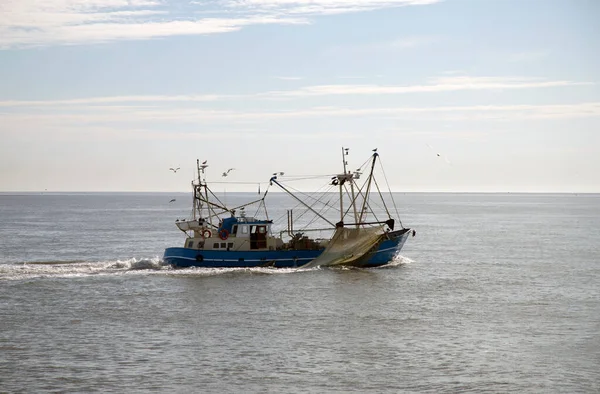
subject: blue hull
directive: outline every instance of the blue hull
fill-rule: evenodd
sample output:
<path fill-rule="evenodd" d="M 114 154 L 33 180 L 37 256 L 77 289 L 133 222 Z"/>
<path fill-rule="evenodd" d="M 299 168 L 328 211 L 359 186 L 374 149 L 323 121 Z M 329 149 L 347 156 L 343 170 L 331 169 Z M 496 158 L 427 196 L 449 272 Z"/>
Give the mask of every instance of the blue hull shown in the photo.
<path fill-rule="evenodd" d="M 307 250 L 243 251 L 200 250 L 186 248 L 174 247 L 165 249 L 163 261 L 176 267 L 205 267 L 238 268 L 264 267 L 287 268 L 301 267 L 314 259 L 321 254 L 323 250 Z M 370 253 L 359 265 L 365 267 L 374 267 L 384 265 L 391 261 L 398 254 L 408 237 L 409 229 L 403 229 L 389 233 L 389 238 L 381 242 L 377 250 Z"/>

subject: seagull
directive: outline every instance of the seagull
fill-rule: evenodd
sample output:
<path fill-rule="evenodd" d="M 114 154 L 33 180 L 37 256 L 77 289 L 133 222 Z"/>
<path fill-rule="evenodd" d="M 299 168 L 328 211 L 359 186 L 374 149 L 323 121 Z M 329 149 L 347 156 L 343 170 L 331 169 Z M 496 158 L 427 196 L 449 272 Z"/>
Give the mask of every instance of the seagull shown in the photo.
<path fill-rule="evenodd" d="M 436 153 L 437 158 L 438 157 L 442 157 L 440 153 L 435 152 L 435 151 L 433 147 L 430 144 L 426 144 L 430 149 Z M 451 163 L 447 157 L 445 155 L 444 157 L 444 161 L 445 159 L 446 163 L 451 164 Z"/>
<path fill-rule="evenodd" d="M 229 172 L 233 170 L 235 170 L 235 168 L 230 168 L 225 172 L 223 172 L 222 176 L 224 177 L 228 176 Z"/>
<path fill-rule="evenodd" d="M 204 165 L 207 163 L 207 160 L 206 160 L 201 163 Z"/>
<path fill-rule="evenodd" d="M 172 199 L 168 202 L 171 203 L 176 201 L 176 199 Z"/>
<path fill-rule="evenodd" d="M 179 167 L 175 168 L 169 168 L 169 170 L 171 170 L 175 173 L 181 168 Z"/>

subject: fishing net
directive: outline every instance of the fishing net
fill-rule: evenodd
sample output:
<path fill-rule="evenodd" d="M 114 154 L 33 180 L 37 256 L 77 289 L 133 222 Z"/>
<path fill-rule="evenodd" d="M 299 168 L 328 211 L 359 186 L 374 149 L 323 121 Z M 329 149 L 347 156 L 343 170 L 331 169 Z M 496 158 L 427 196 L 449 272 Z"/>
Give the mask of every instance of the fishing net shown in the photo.
<path fill-rule="evenodd" d="M 357 263 L 378 244 L 383 233 L 383 226 L 366 228 L 350 228 L 338 227 L 332 238 L 323 252 L 316 258 L 303 267 L 309 268 L 318 266 L 351 265 Z"/>

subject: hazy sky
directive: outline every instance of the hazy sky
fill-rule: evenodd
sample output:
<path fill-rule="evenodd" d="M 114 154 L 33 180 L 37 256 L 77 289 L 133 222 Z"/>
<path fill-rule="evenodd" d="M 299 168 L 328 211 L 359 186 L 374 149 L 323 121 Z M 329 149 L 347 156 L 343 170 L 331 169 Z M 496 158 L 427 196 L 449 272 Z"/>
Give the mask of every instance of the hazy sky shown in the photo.
<path fill-rule="evenodd" d="M 332 173 L 339 169 L 341 145 L 351 148 L 350 165 L 358 167 L 377 146 L 390 183 L 395 191 L 491 191 L 600 192 L 600 1 L 594 0 L 90 0 L 0 0 L 0 191 L 188 191 L 196 159 L 209 160 L 209 179 L 222 180 L 220 173 L 233 166 L 229 179 L 237 181 L 267 181 L 273 171 L 307 175 Z M 183 168 L 175 174 L 167 169 L 174 166 Z"/>

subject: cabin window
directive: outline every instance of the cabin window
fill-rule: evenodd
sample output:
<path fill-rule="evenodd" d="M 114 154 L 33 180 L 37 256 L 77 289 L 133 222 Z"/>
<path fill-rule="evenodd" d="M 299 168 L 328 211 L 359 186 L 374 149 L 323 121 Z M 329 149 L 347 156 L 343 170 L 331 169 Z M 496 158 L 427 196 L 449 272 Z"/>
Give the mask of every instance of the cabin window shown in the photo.
<path fill-rule="evenodd" d="M 233 243 L 228 243 L 227 246 L 227 248 L 233 248 L 234 243 L 233 245 Z"/>
<path fill-rule="evenodd" d="M 232 235 L 237 233 L 237 229 L 238 227 L 237 225 L 233 225 L 231 233 Z"/>
<path fill-rule="evenodd" d="M 189 240 L 188 243 L 187 248 L 192 248 L 193 244 L 193 240 Z"/>
<path fill-rule="evenodd" d="M 266 232 L 266 227 L 264 226 L 258 226 L 259 233 L 261 234 L 265 234 Z"/>
<path fill-rule="evenodd" d="M 220 247 L 224 249 L 228 246 L 225 245 L 227 244 L 223 242 L 223 243 L 220 244 Z"/>
<path fill-rule="evenodd" d="M 218 249 L 219 247 L 219 243 L 214 243 L 213 245 L 213 249 Z"/>
<path fill-rule="evenodd" d="M 247 225 L 243 225 L 241 226 L 242 232 L 242 234 L 248 234 L 248 227 Z"/>
<path fill-rule="evenodd" d="M 250 229 L 251 234 L 255 234 L 256 232 L 256 230 L 257 226 L 251 226 L 251 231 Z"/>

